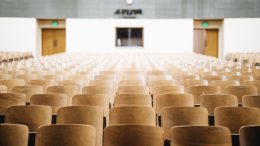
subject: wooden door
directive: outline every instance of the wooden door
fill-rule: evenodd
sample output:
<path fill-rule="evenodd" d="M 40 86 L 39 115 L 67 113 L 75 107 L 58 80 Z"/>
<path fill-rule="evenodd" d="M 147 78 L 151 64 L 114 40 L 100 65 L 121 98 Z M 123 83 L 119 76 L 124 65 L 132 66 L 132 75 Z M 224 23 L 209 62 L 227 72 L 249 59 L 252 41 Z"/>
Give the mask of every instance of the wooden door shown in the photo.
<path fill-rule="evenodd" d="M 193 44 L 194 52 L 199 54 L 203 54 L 203 55 L 205 54 L 206 42 L 206 30 L 204 29 L 194 29 L 193 40 Z"/>
<path fill-rule="evenodd" d="M 50 55 L 55 54 L 62 53 L 66 51 L 66 33 L 65 29 L 42 29 L 42 56 Z"/>
<path fill-rule="evenodd" d="M 218 57 L 218 29 L 206 29 L 206 42 L 205 55 L 216 57 Z"/>

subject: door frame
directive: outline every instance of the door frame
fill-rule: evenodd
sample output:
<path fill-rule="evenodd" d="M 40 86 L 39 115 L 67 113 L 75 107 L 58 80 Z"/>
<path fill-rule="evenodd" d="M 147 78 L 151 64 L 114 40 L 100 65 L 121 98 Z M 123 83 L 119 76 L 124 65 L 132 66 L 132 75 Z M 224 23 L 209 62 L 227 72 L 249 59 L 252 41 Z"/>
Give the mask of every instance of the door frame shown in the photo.
<path fill-rule="evenodd" d="M 218 29 L 218 58 L 219 58 L 223 59 L 224 57 L 224 27 L 223 23 L 224 25 L 224 20 L 222 19 L 194 19 L 193 24 L 193 30 L 202 29 L 202 30 L 213 29 Z M 204 23 L 202 22 L 208 22 L 209 24 L 209 26 L 205 28 L 202 24 Z M 193 51 L 194 53 L 194 49 L 193 47 Z M 194 45 L 193 46 L 194 48 Z"/>
<path fill-rule="evenodd" d="M 66 36 L 65 40 L 67 38 L 66 23 L 66 19 L 37 19 L 37 26 L 36 30 L 37 28 L 36 39 L 36 57 L 38 58 L 42 56 L 42 30 L 45 29 L 65 29 L 65 38 Z M 53 26 L 52 23 L 54 21 L 55 21 L 59 24 L 57 26 Z M 67 42 L 65 42 L 66 44 L 67 47 Z M 67 50 L 65 47 L 65 51 Z"/>
<path fill-rule="evenodd" d="M 43 35 L 43 32 L 44 30 L 64 30 L 65 31 L 65 40 L 66 40 L 66 29 L 65 28 L 43 28 L 41 29 L 41 35 Z M 44 56 L 42 55 L 43 54 L 43 48 L 42 47 L 43 47 L 43 43 L 42 43 L 43 42 L 43 39 L 41 39 L 41 44 L 42 44 L 42 46 L 41 46 L 41 56 Z M 65 41 L 65 46 L 66 46 L 66 41 Z M 64 48 L 66 53 L 66 48 Z M 41 36 L 42 37 L 42 36 Z"/>

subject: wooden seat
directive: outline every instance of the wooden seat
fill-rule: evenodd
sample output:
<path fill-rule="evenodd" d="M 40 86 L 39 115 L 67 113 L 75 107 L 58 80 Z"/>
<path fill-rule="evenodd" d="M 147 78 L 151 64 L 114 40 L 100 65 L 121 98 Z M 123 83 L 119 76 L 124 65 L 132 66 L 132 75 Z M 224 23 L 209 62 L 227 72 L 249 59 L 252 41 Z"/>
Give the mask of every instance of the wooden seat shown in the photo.
<path fill-rule="evenodd" d="M 163 132 L 162 128 L 154 126 L 138 125 L 119 125 L 115 126 L 110 126 L 104 129 L 104 146 L 162 146 L 164 145 L 163 136 Z"/>
<path fill-rule="evenodd" d="M 240 136 L 239 135 L 240 146 L 258 146 L 260 145 L 260 141 L 259 137 L 260 133 L 260 127 L 259 125 L 257 126 L 245 126 L 241 128 L 239 132 Z"/>
<path fill-rule="evenodd" d="M 36 145 L 34 146 L 95 146 L 95 129 L 93 126 L 87 125 L 47 125 L 49 126 L 44 126 L 40 127 L 37 131 L 36 138 Z"/>
<path fill-rule="evenodd" d="M 226 76 L 222 75 L 206 75 L 202 77 L 202 79 L 207 80 L 209 82 L 213 80 L 225 80 L 228 78 Z"/>
<path fill-rule="evenodd" d="M 38 94 L 32 95 L 30 101 L 30 105 L 46 105 L 51 107 L 52 109 L 52 114 L 55 115 L 57 114 L 57 110 L 60 108 L 68 105 L 68 102 L 67 95 L 63 94 L 53 93 L 51 94 Z"/>
<path fill-rule="evenodd" d="M 156 101 L 154 104 L 155 106 L 156 112 L 159 116 L 161 114 L 161 110 L 165 107 L 177 106 L 178 107 L 194 107 L 194 99 L 193 95 L 189 94 L 162 94 L 157 96 Z"/>
<path fill-rule="evenodd" d="M 183 84 L 185 88 L 185 91 L 189 91 L 187 90 L 192 86 L 208 86 L 208 81 L 206 80 L 190 80 L 188 79 L 187 81 L 187 79 L 183 81 Z"/>
<path fill-rule="evenodd" d="M 21 93 L 0 93 L 0 114 L 5 114 L 6 109 L 10 106 L 25 105 L 26 105 L 26 95 Z"/>
<path fill-rule="evenodd" d="M 184 93 L 184 87 L 182 86 L 158 86 L 154 88 L 152 93 L 155 98 L 159 95 L 162 94 L 180 94 Z"/>
<path fill-rule="evenodd" d="M 46 74 L 48 75 L 44 75 L 43 78 L 43 79 L 48 80 L 58 81 L 62 80 L 63 76 L 62 78 L 62 75 L 54 75 Z"/>
<path fill-rule="evenodd" d="M 142 125 L 148 125 L 155 126 L 156 124 L 156 115 L 154 110 L 152 107 L 138 106 L 125 106 L 121 107 L 115 107 L 110 110 L 109 115 L 109 124 L 110 126 L 115 125 L 125 124 Z"/>
<path fill-rule="evenodd" d="M 25 81 L 21 79 L 13 79 L 11 80 L 2 80 L 1 79 L 0 84 L 3 85 L 7 86 L 9 93 L 13 87 L 18 86 L 25 86 Z"/>
<path fill-rule="evenodd" d="M 28 146 L 29 132 L 28 127 L 23 125 L 11 124 L 3 124 L 1 125 L 0 126 L 0 145 L 3 146 Z"/>
<path fill-rule="evenodd" d="M 248 107 L 256 107 L 260 108 L 260 95 L 246 95 L 242 97 L 242 100 L 243 106 Z"/>
<path fill-rule="evenodd" d="M 12 79 L 12 75 L 8 74 L 0 74 L 0 80 L 11 80 Z"/>
<path fill-rule="evenodd" d="M 259 95 L 260 93 L 260 80 L 253 80 L 251 81 L 247 80 L 249 81 L 245 81 L 244 80 L 243 85 L 250 86 L 255 86 L 257 89 Z"/>
<path fill-rule="evenodd" d="M 51 107 L 47 106 L 42 106 L 37 105 L 39 106 L 12 106 L 8 108 L 7 108 L 6 112 L 5 123 L 17 124 L 21 124 L 25 125 L 29 127 L 30 132 L 34 132 L 41 126 L 45 125 L 49 125 L 51 124 L 52 114 Z"/>
<path fill-rule="evenodd" d="M 241 104 L 242 104 L 242 97 L 245 95 L 256 95 L 257 93 L 257 88 L 253 86 L 227 86 L 225 89 L 225 93 L 229 94 L 236 95 L 238 99 L 238 103 Z"/>
<path fill-rule="evenodd" d="M 145 86 L 120 86 L 118 89 L 118 94 L 132 94 L 130 93 L 135 94 L 144 94 L 149 95 L 149 91 L 147 87 Z"/>
<path fill-rule="evenodd" d="M 144 81 L 142 80 L 123 80 L 121 81 L 120 81 L 118 86 L 120 87 L 121 86 L 145 86 L 146 85 Z"/>
<path fill-rule="evenodd" d="M 225 87 L 230 86 L 239 86 L 240 85 L 239 81 L 235 80 L 213 80 L 208 84 L 214 86 L 219 86 L 220 88 L 220 92 L 223 93 L 224 93 L 224 91 Z"/>
<path fill-rule="evenodd" d="M 239 133 L 239 129 L 243 126 L 252 125 L 259 125 L 260 123 L 260 109 L 252 107 L 217 107 L 215 110 L 214 114 L 215 116 L 215 125 L 218 126 L 224 126 L 229 128 L 232 134 L 237 134 Z"/>
<path fill-rule="evenodd" d="M 63 85 L 70 85 L 77 86 L 79 90 L 78 93 L 81 93 L 82 91 L 82 87 L 85 86 L 83 81 L 79 80 L 64 80 L 60 81 L 60 84 Z"/>
<path fill-rule="evenodd" d="M 109 98 L 110 103 L 114 103 L 115 89 L 115 87 L 107 86 L 86 86 L 85 88 L 84 86 L 82 93 L 85 94 L 104 94 L 108 96 Z"/>
<path fill-rule="evenodd" d="M 45 91 L 43 91 L 43 87 L 42 86 L 38 86 L 35 85 L 31 86 L 16 86 L 11 89 L 11 92 L 14 93 L 24 93 L 26 96 L 26 102 L 29 103 L 30 101 L 31 96 L 35 94 L 41 94 Z"/>
<path fill-rule="evenodd" d="M 188 93 L 192 94 L 194 96 L 194 100 L 195 104 L 199 104 L 199 96 L 205 94 L 219 94 L 220 92 L 220 87 L 216 86 L 190 86 L 192 87 L 188 88 Z"/>
<path fill-rule="evenodd" d="M 102 146 L 103 128 L 103 109 L 102 107 L 94 106 L 68 106 L 70 107 L 65 107 L 61 108 L 58 110 L 57 119 L 57 124 L 80 124 L 91 125 L 95 127 L 96 131 L 96 146 Z"/>
<path fill-rule="evenodd" d="M 221 94 L 218 95 L 214 94 L 204 94 L 199 97 L 200 100 L 199 101 L 200 106 L 206 108 L 208 111 L 209 115 L 214 115 L 214 111 L 216 107 L 223 106 L 230 106 L 237 107 L 238 105 L 237 97 L 235 95 Z"/>
<path fill-rule="evenodd" d="M 7 86 L 3 85 L 0 85 L 0 93 L 7 93 L 8 91 L 8 90 Z"/>
<path fill-rule="evenodd" d="M 151 81 L 150 81 L 148 85 L 151 92 L 152 93 L 153 93 L 153 89 L 159 86 L 176 86 L 180 84 L 176 81 L 172 80 L 153 80 Z"/>
<path fill-rule="evenodd" d="M 162 113 L 161 117 L 162 121 L 162 127 L 164 130 L 164 138 L 166 139 L 170 139 L 171 133 L 171 128 L 176 126 L 187 125 L 207 126 L 208 126 L 208 113 L 206 109 L 202 107 L 168 107 L 162 109 Z"/>
<path fill-rule="evenodd" d="M 232 146 L 231 134 L 229 129 L 225 127 L 214 126 L 178 126 L 171 129 L 171 145 L 174 146 L 222 146 Z"/>
<path fill-rule="evenodd" d="M 56 81 L 50 80 L 31 80 L 30 83 L 31 85 L 35 85 L 42 86 L 44 89 L 44 93 L 48 92 L 47 91 L 47 89 L 49 86 L 53 86 L 58 83 L 54 82 Z"/>
<path fill-rule="evenodd" d="M 114 107 L 127 106 L 150 106 L 151 108 L 152 104 L 151 97 L 149 95 L 141 94 L 117 94 L 115 98 L 115 100 Z"/>
<path fill-rule="evenodd" d="M 79 94 L 74 96 L 73 95 L 72 104 L 73 105 L 77 106 L 81 105 L 94 106 L 99 106 L 103 108 L 104 116 L 108 118 L 109 116 L 109 97 L 107 95 L 103 94 Z"/>
<path fill-rule="evenodd" d="M 51 86 L 47 88 L 47 93 L 58 93 L 67 95 L 68 101 L 68 105 L 71 105 L 72 101 L 72 97 L 77 94 L 79 93 L 79 89 L 78 86 L 74 85 L 65 85 L 61 86 Z"/>

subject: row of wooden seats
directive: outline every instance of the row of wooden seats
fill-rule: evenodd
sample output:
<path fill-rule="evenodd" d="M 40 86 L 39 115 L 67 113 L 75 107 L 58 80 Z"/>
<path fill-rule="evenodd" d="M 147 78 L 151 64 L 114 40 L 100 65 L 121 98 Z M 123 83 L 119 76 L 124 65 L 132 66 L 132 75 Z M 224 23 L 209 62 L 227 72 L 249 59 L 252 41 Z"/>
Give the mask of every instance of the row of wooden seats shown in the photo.
<path fill-rule="evenodd" d="M 14 61 L 19 61 L 19 60 L 32 58 L 33 56 L 31 52 L 0 52 L 0 63 L 6 63 Z"/>
<path fill-rule="evenodd" d="M 36 146 L 55 146 L 59 145 L 68 146 L 96 146 L 95 139 L 96 133 L 94 126 L 76 124 L 78 125 L 69 125 L 57 125 L 43 126 L 38 129 L 36 136 Z M 137 125 L 118 125 L 116 126 L 111 126 L 104 129 L 104 146 L 139 146 L 143 145 L 156 146 L 164 146 L 163 134 L 163 130 L 161 128 L 153 126 Z M 232 141 L 230 136 L 230 132 L 227 128 L 218 126 L 214 127 L 208 126 L 178 126 L 171 129 L 171 145 L 176 146 L 190 145 L 197 146 L 205 145 L 210 146 L 210 145 L 225 146 L 232 146 Z M 19 125 L 7 124 L 5 125 L 0 125 L 0 144 L 4 146 L 27 146 L 29 134 L 27 126 Z M 257 135 L 260 134 L 260 126 L 247 126 L 240 129 L 240 146 L 257 146 L 260 144 Z"/>
<path fill-rule="evenodd" d="M 189 87 L 187 92 L 193 95 L 194 97 L 194 102 L 195 104 L 199 104 L 199 96 L 204 94 L 229 94 L 237 96 L 238 102 L 240 104 L 242 104 L 242 97 L 248 95 L 257 95 L 257 88 L 253 86 L 229 86 L 225 87 L 224 92 L 222 93 L 219 86 L 192 86 L 190 87 Z M 58 93 L 65 94 L 67 95 L 68 105 L 71 105 L 72 99 L 73 96 L 80 93 L 78 87 L 74 85 L 64 85 L 62 86 L 51 86 L 47 88 L 47 92 L 45 93 Z M 105 86 L 87 86 L 83 88 L 83 94 L 105 94 L 109 96 L 109 100 L 111 104 L 114 104 L 114 100 L 116 93 L 115 89 L 113 87 Z M 156 86 L 152 91 L 153 100 L 153 104 L 156 105 L 157 97 L 163 94 L 175 93 L 176 94 L 185 94 L 184 90 L 182 86 Z M 25 93 L 26 95 L 26 103 L 30 103 L 31 96 L 35 94 L 43 94 L 44 92 L 43 87 L 39 86 L 35 86 L 33 85 L 31 86 L 16 86 L 11 89 L 12 94 L 13 93 Z M 143 86 L 120 86 L 118 89 L 117 93 L 120 94 L 140 94 L 149 95 L 149 91 L 147 87 Z M 6 92 L 3 87 L 1 92 Z"/>

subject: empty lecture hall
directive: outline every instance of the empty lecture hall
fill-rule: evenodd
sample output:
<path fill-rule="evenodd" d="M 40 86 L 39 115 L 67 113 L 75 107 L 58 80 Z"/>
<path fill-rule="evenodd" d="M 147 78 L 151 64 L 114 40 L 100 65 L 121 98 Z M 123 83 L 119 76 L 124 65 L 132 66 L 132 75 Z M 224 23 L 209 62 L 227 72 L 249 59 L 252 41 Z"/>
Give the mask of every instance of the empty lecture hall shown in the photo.
<path fill-rule="evenodd" d="M 260 0 L 0 0 L 0 146 L 260 146 Z"/>

